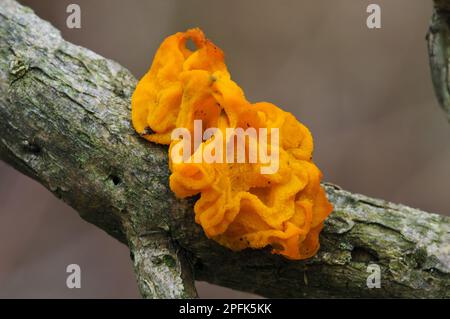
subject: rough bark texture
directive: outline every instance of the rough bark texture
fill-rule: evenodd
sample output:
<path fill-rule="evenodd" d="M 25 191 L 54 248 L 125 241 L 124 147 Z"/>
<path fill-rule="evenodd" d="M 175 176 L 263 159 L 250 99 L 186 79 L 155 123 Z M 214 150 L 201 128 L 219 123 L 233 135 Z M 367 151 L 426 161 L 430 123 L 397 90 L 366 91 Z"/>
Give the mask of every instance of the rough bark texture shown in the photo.
<path fill-rule="evenodd" d="M 101 228 L 130 247 L 142 296 L 156 298 L 196 297 L 193 278 L 270 297 L 450 297 L 450 218 L 346 192 L 333 185 L 325 184 L 327 193 L 335 208 L 321 235 L 322 250 L 313 258 L 306 261 L 290 261 L 264 250 L 230 251 L 207 239 L 199 226 L 194 223 L 192 205 L 195 199 L 176 200 L 168 187 L 167 148 L 143 141 L 130 126 L 130 99 L 136 80 L 125 68 L 88 50 L 64 41 L 57 30 L 12 0 L 0 0 L 0 158 L 39 182 L 78 211 L 81 217 Z M 381 270 L 381 288 L 368 289 L 367 284 L 367 265 L 377 263 Z"/>
<path fill-rule="evenodd" d="M 179 249 L 175 243 L 169 243 L 169 211 L 183 206 L 175 200 L 167 186 L 167 160 L 164 148 L 145 142 L 136 135 L 130 124 L 130 97 L 137 81 L 128 71 L 112 61 L 103 58 L 90 51 L 64 41 L 57 30 L 48 23 L 40 19 L 30 10 L 12 1 L 0 0 L 0 157 L 18 169 L 38 181 L 77 210 L 84 219 L 98 226 L 134 249 L 136 270 L 142 294 L 149 297 L 194 297 L 195 291 L 189 264 L 182 259 L 174 259 Z M 160 239 L 155 252 L 147 240 L 160 233 Z M 158 268 L 158 272 L 148 271 L 153 265 Z M 166 262 L 173 259 L 177 262 Z"/>

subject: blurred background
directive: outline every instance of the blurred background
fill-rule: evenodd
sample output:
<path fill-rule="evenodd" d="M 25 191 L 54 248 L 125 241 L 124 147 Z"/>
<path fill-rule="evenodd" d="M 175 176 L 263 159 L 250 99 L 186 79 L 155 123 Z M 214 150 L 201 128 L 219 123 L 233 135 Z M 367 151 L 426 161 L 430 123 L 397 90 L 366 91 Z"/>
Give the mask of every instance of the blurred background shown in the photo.
<path fill-rule="evenodd" d="M 315 141 L 314 159 L 323 172 L 325 180 L 335 183 L 350 191 L 401 203 L 435 213 L 450 215 L 448 192 L 450 188 L 450 127 L 434 96 L 429 71 L 425 39 L 432 2 L 420 0 L 372 1 L 336 0 L 263 0 L 230 1 L 184 0 L 177 1 L 113 0 L 78 1 L 54 0 L 22 0 L 23 4 L 31 7 L 39 16 L 55 25 L 67 40 L 88 48 L 125 66 L 137 77 L 141 77 L 149 67 L 156 49 L 166 36 L 198 25 L 224 51 L 232 77 L 245 91 L 249 101 L 270 101 L 291 112 L 312 131 Z M 127 248 L 102 231 L 80 219 L 75 211 L 57 199 L 40 185 L 0 162 L 0 297 L 126 298 L 139 296 Z M 251 295 L 198 282 L 199 297 L 247 297 Z M 370 30 L 366 27 L 366 8 L 370 2 L 381 5 L 382 28 Z M 72 263 L 80 264 L 82 274 L 82 289 L 66 288 L 66 266 Z M 67 29 L 66 24 L 66 8 L 71 2 L 81 5 L 81 29 Z"/>

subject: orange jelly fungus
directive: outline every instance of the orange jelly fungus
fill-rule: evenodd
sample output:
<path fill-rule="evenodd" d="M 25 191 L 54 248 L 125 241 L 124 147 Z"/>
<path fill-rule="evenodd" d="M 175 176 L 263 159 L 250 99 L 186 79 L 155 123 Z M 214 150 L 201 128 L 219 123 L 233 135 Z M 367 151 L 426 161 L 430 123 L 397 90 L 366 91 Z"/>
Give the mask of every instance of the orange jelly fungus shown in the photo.
<path fill-rule="evenodd" d="M 223 52 L 204 36 L 200 29 L 196 28 L 174 34 L 165 39 L 156 53 L 151 67 L 138 84 L 132 97 L 132 122 L 136 131 L 147 140 L 157 143 L 175 145 L 180 140 L 171 140 L 171 132 L 176 128 L 185 128 L 192 132 L 194 120 L 202 120 L 203 128 L 216 127 L 223 131 L 227 128 L 279 128 L 279 169 L 273 174 L 261 175 L 259 163 L 242 163 L 170 162 L 170 189 L 180 198 L 201 194 L 194 207 L 196 222 L 201 225 L 208 237 L 235 251 L 247 248 L 261 248 L 271 245 L 273 253 L 280 254 L 291 259 L 304 259 L 314 256 L 319 248 L 319 235 L 325 219 L 333 210 L 320 183 L 321 172 L 312 161 L 313 141 L 309 130 L 291 114 L 268 102 L 251 103 L 247 101 L 241 88 L 232 80 L 225 64 Z M 187 47 L 188 39 L 196 45 L 194 52 Z"/>

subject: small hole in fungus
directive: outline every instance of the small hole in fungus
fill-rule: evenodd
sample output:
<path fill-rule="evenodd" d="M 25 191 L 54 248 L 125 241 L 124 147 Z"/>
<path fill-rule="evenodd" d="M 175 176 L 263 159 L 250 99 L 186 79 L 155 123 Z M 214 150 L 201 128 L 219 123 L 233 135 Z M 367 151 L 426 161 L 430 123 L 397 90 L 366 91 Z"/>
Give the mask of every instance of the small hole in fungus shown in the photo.
<path fill-rule="evenodd" d="M 185 45 L 187 49 L 191 51 L 195 51 L 197 50 L 197 46 L 195 44 L 192 39 L 188 38 L 190 39 L 187 39 Z"/>
<path fill-rule="evenodd" d="M 145 127 L 143 132 L 139 135 L 143 136 L 150 135 L 154 133 L 154 131 L 149 127 Z"/>

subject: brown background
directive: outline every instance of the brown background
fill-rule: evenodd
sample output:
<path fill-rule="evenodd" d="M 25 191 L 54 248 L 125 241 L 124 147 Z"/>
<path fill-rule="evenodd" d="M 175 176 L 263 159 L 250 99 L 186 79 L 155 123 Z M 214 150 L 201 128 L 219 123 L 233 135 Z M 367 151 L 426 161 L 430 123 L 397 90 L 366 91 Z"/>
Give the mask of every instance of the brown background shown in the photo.
<path fill-rule="evenodd" d="M 312 130 L 316 143 L 315 158 L 326 179 L 354 192 L 358 192 L 442 214 L 450 214 L 448 194 L 450 187 L 450 130 L 433 94 L 427 61 L 425 35 L 431 10 L 431 1 L 417 0 L 373 1 L 339 0 L 277 1 L 273 0 L 219 1 L 138 1 L 98 0 L 92 1 L 28 0 L 22 2 L 32 7 L 39 15 L 59 28 L 66 39 L 91 49 L 126 66 L 139 78 L 148 69 L 155 51 L 164 37 L 190 27 L 200 26 L 211 39 L 225 51 L 228 64 L 234 80 L 242 86 L 251 101 L 268 100 L 293 113 Z M 0 163 L 0 297 L 139 297 L 127 249 L 101 231 L 81 220 L 73 210 L 55 198 L 41 186 Z M 368 30 L 365 24 L 367 5 L 374 2 L 382 6 L 382 30 Z M 82 288 L 70 290 L 65 285 L 65 267 L 71 263 L 80 264 L 82 271 Z M 66 29 L 66 6 L 70 3 L 81 4 L 82 29 Z M 238 297 L 246 295 L 199 282 L 200 297 Z"/>

